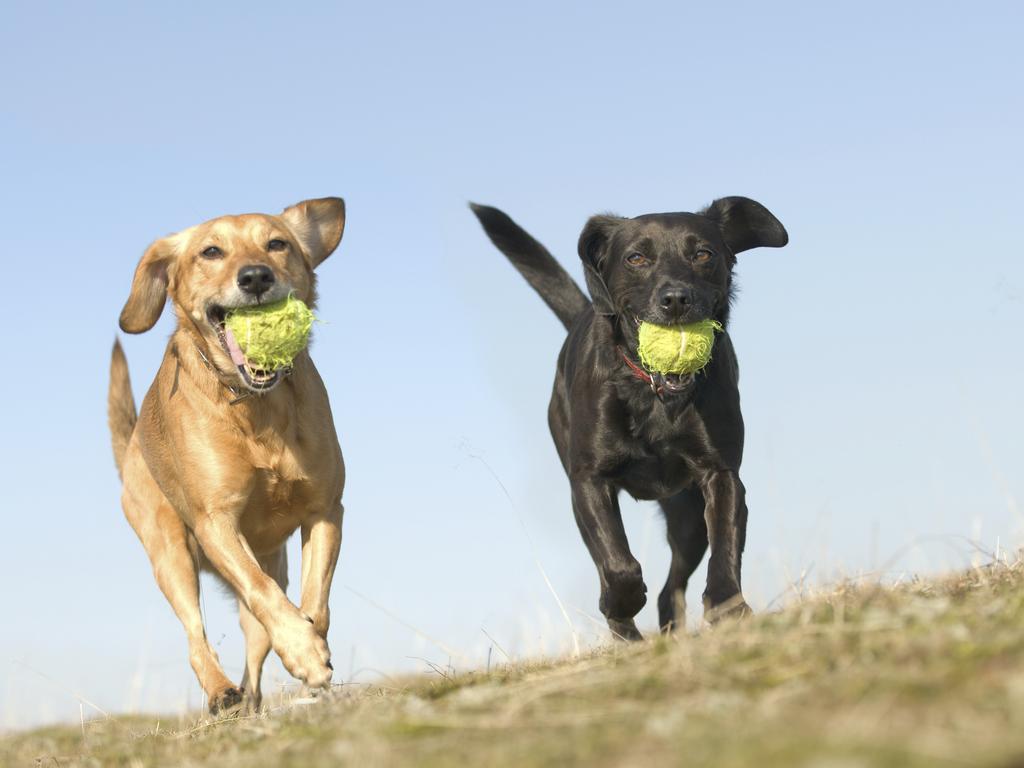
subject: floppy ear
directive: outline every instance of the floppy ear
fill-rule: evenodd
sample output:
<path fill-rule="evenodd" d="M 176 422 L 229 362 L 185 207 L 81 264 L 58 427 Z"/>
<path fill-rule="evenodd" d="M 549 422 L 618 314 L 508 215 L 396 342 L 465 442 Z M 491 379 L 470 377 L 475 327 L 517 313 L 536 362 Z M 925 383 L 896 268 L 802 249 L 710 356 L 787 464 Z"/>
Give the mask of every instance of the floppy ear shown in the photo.
<path fill-rule="evenodd" d="M 758 202 L 745 197 L 734 196 L 717 199 L 702 212 L 704 216 L 716 222 L 722 231 L 726 243 L 734 254 L 757 247 L 782 247 L 788 243 L 788 235 L 784 227 L 770 211 Z"/>
<path fill-rule="evenodd" d="M 324 261 L 337 247 L 341 240 L 345 224 L 345 204 L 342 198 L 330 197 L 300 202 L 284 210 L 281 216 L 292 229 L 301 242 L 304 249 L 310 257 L 314 268 Z"/>
<path fill-rule="evenodd" d="M 176 253 L 172 238 L 163 238 L 152 243 L 142 257 L 135 271 L 129 296 L 121 312 L 119 323 L 123 332 L 135 334 L 147 331 L 153 327 L 161 315 L 167 300 L 167 291 L 169 279 L 169 269 Z"/>
<path fill-rule="evenodd" d="M 613 229 L 622 220 L 612 216 L 594 216 L 589 219 L 580 236 L 578 246 L 579 255 L 583 264 L 586 281 L 596 315 L 613 316 L 616 312 L 613 301 L 603 278 L 602 269 Z"/>

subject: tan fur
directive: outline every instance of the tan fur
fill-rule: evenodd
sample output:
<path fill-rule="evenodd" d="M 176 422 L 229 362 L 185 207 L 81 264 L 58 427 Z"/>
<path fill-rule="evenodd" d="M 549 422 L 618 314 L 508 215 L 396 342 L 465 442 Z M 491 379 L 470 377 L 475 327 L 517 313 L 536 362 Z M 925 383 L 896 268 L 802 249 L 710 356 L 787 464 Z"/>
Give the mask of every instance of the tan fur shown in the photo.
<path fill-rule="evenodd" d="M 314 267 L 330 255 L 340 241 L 344 225 L 344 204 L 337 197 L 303 202 L 276 216 L 258 214 L 220 217 L 153 243 L 141 258 L 121 318 L 122 329 L 133 334 L 150 329 L 158 319 L 169 295 L 179 322 L 136 420 L 126 362 L 118 343 L 111 360 L 109 419 L 115 456 L 123 481 L 122 507 L 151 559 L 156 580 L 187 631 L 191 663 L 213 711 L 236 704 L 240 697 L 207 641 L 199 609 L 198 570 L 211 566 L 237 594 L 246 644 L 246 681 L 249 702 L 259 705 L 259 679 L 264 657 L 272 647 L 292 675 L 314 688 L 328 685 L 332 676 L 326 639 L 329 622 L 328 598 L 341 540 L 344 467 L 324 386 L 307 352 L 296 358 L 293 373 L 266 394 L 253 394 L 231 404 L 246 386 L 206 318 L 206 307 L 232 293 L 239 267 L 255 263 L 271 266 L 279 282 L 312 307 L 315 303 Z M 302 582 L 298 608 L 286 598 L 285 540 L 298 528 L 302 537 Z M 200 255 L 210 245 L 221 247 L 224 257 L 210 261 Z M 267 243 L 275 237 L 290 244 L 284 252 L 268 250 Z"/>
<path fill-rule="evenodd" d="M 108 424 L 111 434 L 114 457 L 119 476 L 121 476 L 123 460 L 128 444 L 137 421 L 137 416 L 134 398 L 131 388 L 127 361 L 119 341 L 115 341 L 112 353 L 110 369 L 110 382 L 108 396 Z"/>

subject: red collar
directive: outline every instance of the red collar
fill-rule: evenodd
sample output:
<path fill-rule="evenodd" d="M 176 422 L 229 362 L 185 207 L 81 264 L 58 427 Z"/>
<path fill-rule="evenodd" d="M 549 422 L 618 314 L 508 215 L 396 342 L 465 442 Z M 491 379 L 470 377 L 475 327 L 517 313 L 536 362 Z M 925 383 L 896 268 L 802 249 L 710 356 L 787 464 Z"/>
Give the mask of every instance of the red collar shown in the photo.
<path fill-rule="evenodd" d="M 639 365 L 631 360 L 625 351 L 621 346 L 617 346 L 617 350 L 625 363 L 636 378 L 648 384 L 657 397 L 661 398 L 664 390 L 662 386 L 656 385 L 652 376 Z"/>

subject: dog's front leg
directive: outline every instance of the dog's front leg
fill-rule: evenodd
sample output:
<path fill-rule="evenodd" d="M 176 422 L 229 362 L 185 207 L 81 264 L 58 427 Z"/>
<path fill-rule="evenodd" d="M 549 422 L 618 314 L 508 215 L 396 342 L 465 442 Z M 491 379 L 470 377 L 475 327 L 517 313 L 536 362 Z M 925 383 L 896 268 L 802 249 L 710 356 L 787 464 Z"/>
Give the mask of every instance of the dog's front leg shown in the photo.
<path fill-rule="evenodd" d="M 737 472 L 729 470 L 711 471 L 704 479 L 702 489 L 706 504 L 705 511 L 711 554 L 708 566 L 708 581 L 703 597 L 706 620 L 713 622 L 725 616 L 741 616 L 751 613 L 741 593 L 741 562 L 745 541 L 747 518 L 744 487 Z"/>
<path fill-rule="evenodd" d="M 237 521 L 227 513 L 212 513 L 203 515 L 195 521 L 194 532 L 206 556 L 221 575 L 226 579 L 259 622 L 266 628 L 273 648 L 290 674 L 314 688 L 327 686 L 331 679 L 330 654 L 326 643 L 313 626 L 288 599 L 276 581 L 263 571 L 238 528 Z"/>
<path fill-rule="evenodd" d="M 613 633 L 623 639 L 630 640 L 643 639 L 634 622 L 634 617 L 646 603 L 646 586 L 643 582 L 640 565 L 630 551 L 620 512 L 617 495 L 618 489 L 610 482 L 590 476 L 578 477 L 572 479 L 572 500 L 576 521 L 600 576 L 601 586 L 600 609 Z"/>
<path fill-rule="evenodd" d="M 301 529 L 302 555 L 301 612 L 312 620 L 314 627 L 321 637 L 326 638 L 330 622 L 329 595 L 332 581 L 339 554 L 342 534 L 343 505 L 339 502 L 326 512 L 315 515 L 303 522 Z"/>

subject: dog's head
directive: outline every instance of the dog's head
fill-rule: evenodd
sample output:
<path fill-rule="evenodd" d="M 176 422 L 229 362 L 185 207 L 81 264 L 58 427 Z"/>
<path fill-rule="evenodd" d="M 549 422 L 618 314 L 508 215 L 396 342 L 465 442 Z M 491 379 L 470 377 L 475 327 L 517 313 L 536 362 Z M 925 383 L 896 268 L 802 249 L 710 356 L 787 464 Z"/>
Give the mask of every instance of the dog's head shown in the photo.
<path fill-rule="evenodd" d="M 611 216 L 595 216 L 588 221 L 579 240 L 579 250 L 595 310 L 599 314 L 618 316 L 623 321 L 619 325 L 630 341 L 635 341 L 635 328 L 642 320 L 664 326 L 680 325 L 711 318 L 725 323 L 728 313 L 736 254 L 755 247 L 782 247 L 789 241 L 783 225 L 761 204 L 745 197 L 727 197 L 715 201 L 700 213 L 649 214 L 630 219 Z"/>
<path fill-rule="evenodd" d="M 219 371 L 234 374 L 245 388 L 265 393 L 281 380 L 281 372 L 257 370 L 247 363 L 235 364 L 225 341 L 224 322 L 227 310 L 273 302 L 292 295 L 313 307 L 316 298 L 314 269 L 334 251 L 341 239 L 345 222 L 345 206 L 341 198 L 325 198 L 301 202 L 276 215 L 252 214 L 219 217 L 154 242 L 143 255 L 136 270 L 128 299 L 120 316 L 120 327 L 127 333 L 141 333 L 151 329 L 158 319 L 169 296 L 178 316 L 180 327 L 192 336 L 200 350 Z"/>

